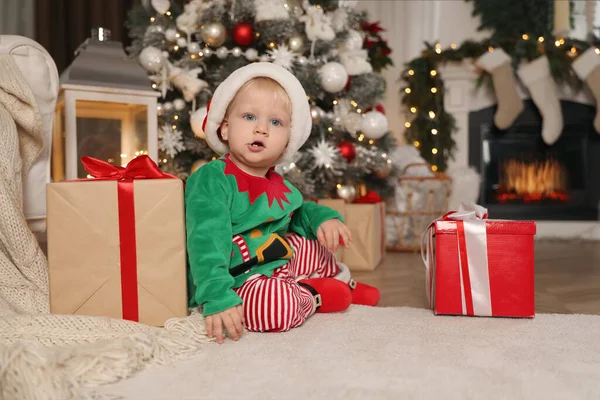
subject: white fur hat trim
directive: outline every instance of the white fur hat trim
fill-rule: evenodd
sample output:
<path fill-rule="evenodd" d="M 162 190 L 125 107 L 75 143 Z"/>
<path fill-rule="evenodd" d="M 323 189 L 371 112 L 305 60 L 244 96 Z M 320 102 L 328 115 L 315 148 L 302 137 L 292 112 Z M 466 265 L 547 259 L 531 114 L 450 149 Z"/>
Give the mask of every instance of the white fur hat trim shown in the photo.
<path fill-rule="evenodd" d="M 279 83 L 287 93 L 291 102 L 292 109 L 290 138 L 286 149 L 276 163 L 278 164 L 291 161 L 293 156 L 302 146 L 310 135 L 312 127 L 312 119 L 306 93 L 297 78 L 290 72 L 284 68 L 268 62 L 257 62 L 245 66 L 236 70 L 223 81 L 217 88 L 208 105 L 208 112 L 203 123 L 203 129 L 206 135 L 206 141 L 213 150 L 220 155 L 229 151 L 227 144 L 222 142 L 219 137 L 218 132 L 228 106 L 240 88 L 251 79 L 257 77 L 268 77 Z"/>

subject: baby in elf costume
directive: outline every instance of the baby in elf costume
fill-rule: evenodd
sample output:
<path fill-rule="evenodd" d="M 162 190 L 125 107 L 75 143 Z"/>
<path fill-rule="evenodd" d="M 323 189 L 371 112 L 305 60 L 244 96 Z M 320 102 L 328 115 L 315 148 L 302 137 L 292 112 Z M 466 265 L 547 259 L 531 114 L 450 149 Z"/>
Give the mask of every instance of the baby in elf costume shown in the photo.
<path fill-rule="evenodd" d="M 378 289 L 352 280 L 348 268 L 335 260 L 334 254 L 340 244 L 347 247 L 351 240 L 350 232 L 337 212 L 327 207 L 305 201 L 298 190 L 274 171 L 274 164 L 289 161 L 309 137 L 312 125 L 307 96 L 299 81 L 286 69 L 270 63 L 262 62 L 248 65 L 237 70 L 218 86 L 209 104 L 203 127 L 208 143 L 214 151 L 223 155 L 191 174 L 186 183 L 186 222 L 189 265 L 190 307 L 201 306 L 205 318 L 208 335 L 223 343 L 223 327 L 232 339 L 236 340 L 243 334 L 244 326 L 251 331 L 270 332 L 285 331 L 298 326 L 316 312 L 339 312 L 347 309 L 351 303 L 376 306 L 380 296 Z"/>

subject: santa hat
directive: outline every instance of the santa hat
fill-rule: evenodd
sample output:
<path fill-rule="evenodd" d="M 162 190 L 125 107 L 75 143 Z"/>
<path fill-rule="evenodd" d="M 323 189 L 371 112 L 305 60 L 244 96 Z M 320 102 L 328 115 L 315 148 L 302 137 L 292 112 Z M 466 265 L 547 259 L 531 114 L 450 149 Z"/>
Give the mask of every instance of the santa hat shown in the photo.
<path fill-rule="evenodd" d="M 291 161 L 293 156 L 307 140 L 311 132 L 312 126 L 312 119 L 306 93 L 297 78 L 290 72 L 284 68 L 268 62 L 259 62 L 250 64 L 236 70 L 225 79 L 216 89 L 207 106 L 207 114 L 204 118 L 202 125 L 202 130 L 205 134 L 207 143 L 216 153 L 221 154 L 229 151 L 228 145 L 220 140 L 219 129 L 225 116 L 227 108 L 240 88 L 247 82 L 253 78 L 260 77 L 269 77 L 281 85 L 290 98 L 292 111 L 291 116 L 291 127 L 290 138 L 286 149 L 276 163 L 278 164 Z"/>

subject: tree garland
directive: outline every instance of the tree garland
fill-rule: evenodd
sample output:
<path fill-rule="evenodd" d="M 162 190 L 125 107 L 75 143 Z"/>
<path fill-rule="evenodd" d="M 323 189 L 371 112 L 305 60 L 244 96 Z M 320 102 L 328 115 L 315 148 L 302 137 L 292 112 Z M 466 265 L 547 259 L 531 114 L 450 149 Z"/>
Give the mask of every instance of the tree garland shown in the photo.
<path fill-rule="evenodd" d="M 403 83 L 402 92 L 403 96 L 402 101 L 410 118 L 405 124 L 406 129 L 405 136 L 408 141 L 418 148 L 422 157 L 431 164 L 433 171 L 443 171 L 447 168 L 449 160 L 453 159 L 456 144 L 451 134 L 456 130 L 456 120 L 444 110 L 444 91 L 443 82 L 438 71 L 438 67 L 449 62 L 474 61 L 482 55 L 497 48 L 503 49 L 512 59 L 513 70 L 516 71 L 521 63 L 531 61 L 541 56 L 546 55 L 550 64 L 551 74 L 558 85 L 567 85 L 576 92 L 582 89 L 583 83 L 577 76 L 572 68 L 572 63 L 581 54 L 592 46 L 598 48 L 600 43 L 597 37 L 590 38 L 590 42 L 555 36 L 550 33 L 538 36 L 523 31 L 519 36 L 496 35 L 478 42 L 469 40 L 458 46 L 452 44 L 450 48 L 442 49 L 439 43 L 434 44 L 426 43 L 426 48 L 419 57 L 407 63 L 401 75 Z M 491 87 L 491 76 L 482 70 L 477 85 L 485 84 Z M 538 0 L 545 3 L 549 0 Z M 600 49 L 595 51 L 600 54 Z"/>

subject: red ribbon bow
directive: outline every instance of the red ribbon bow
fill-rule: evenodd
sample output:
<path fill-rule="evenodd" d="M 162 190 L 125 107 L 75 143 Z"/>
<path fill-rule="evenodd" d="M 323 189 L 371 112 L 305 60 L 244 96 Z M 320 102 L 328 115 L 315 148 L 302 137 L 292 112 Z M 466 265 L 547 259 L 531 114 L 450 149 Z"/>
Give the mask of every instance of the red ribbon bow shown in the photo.
<path fill-rule="evenodd" d="M 137 278 L 137 253 L 134 196 L 134 179 L 154 179 L 177 178 L 161 171 L 156 163 L 147 154 L 135 158 L 128 163 L 126 167 L 115 166 L 101 160 L 86 156 L 80 158 L 85 169 L 93 178 L 83 180 L 117 180 L 120 262 L 122 306 L 122 318 L 134 321 L 139 321 L 139 312 Z"/>
<path fill-rule="evenodd" d="M 374 191 L 369 191 L 367 194 L 355 200 L 354 203 L 361 204 L 373 204 L 377 203 L 382 202 L 382 200 L 378 193 Z"/>
<path fill-rule="evenodd" d="M 148 155 L 142 155 L 135 158 L 128 163 L 126 167 L 115 166 L 101 160 L 86 156 L 81 157 L 81 161 L 86 171 L 96 179 L 107 180 L 122 180 L 145 179 L 153 179 L 176 178 L 175 176 L 161 171 L 156 163 Z"/>

